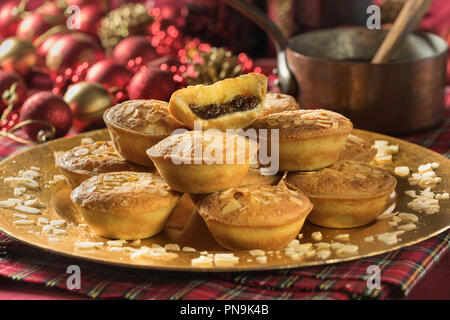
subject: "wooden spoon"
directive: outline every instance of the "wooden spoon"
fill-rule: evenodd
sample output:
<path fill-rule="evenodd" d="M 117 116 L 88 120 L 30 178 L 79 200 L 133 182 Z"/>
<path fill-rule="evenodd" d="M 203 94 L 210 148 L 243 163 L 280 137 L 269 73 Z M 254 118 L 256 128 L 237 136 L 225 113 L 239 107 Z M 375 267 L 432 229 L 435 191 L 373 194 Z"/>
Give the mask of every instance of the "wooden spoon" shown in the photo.
<path fill-rule="evenodd" d="M 371 62 L 376 64 L 389 62 L 396 49 L 401 44 L 408 34 L 416 28 L 420 23 L 423 17 L 431 5 L 431 0 L 408 0 L 405 4 L 386 37 Z"/>

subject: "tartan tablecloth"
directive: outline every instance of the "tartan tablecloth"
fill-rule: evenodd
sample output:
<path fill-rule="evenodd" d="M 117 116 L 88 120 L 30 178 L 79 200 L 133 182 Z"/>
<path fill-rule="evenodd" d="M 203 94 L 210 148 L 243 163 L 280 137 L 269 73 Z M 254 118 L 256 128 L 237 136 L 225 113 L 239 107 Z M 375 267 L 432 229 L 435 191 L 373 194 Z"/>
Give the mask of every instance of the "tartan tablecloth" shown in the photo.
<path fill-rule="evenodd" d="M 450 232 L 448 231 L 415 245 L 385 254 L 350 262 L 324 266 L 277 271 L 225 273 L 201 273 L 163 272 L 139 270 L 103 265 L 59 256 L 47 253 L 10 239 L 0 233 L 0 276 L 22 281 L 38 283 L 44 286 L 57 287 L 67 290 L 66 282 L 69 275 L 66 271 L 68 266 L 75 264 L 81 267 L 81 289 L 74 291 L 95 298 L 158 299 L 344 299 L 367 298 L 380 299 L 404 297 L 446 252 L 450 245 Z M 439 126 L 428 132 L 404 138 L 450 157 L 450 109 L 448 107 L 445 118 Z M 367 284 L 368 275 L 367 268 L 371 265 L 380 266 L 381 276 L 381 289 L 368 289 Z M 0 157 L 5 157 L 25 147 L 4 138 L 0 143 Z"/>

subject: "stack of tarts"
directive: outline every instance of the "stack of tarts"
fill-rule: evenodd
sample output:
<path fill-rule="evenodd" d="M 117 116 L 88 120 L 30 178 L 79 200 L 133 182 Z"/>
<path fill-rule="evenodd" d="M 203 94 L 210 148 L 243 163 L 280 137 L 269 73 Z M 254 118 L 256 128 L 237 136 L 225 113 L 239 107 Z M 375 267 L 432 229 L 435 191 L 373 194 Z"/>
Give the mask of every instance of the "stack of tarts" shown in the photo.
<path fill-rule="evenodd" d="M 383 212 L 396 185 L 396 181 L 386 170 L 370 165 L 376 152 L 368 142 L 351 135 L 353 127 L 351 121 L 338 113 L 327 110 L 302 110 L 293 97 L 283 94 L 267 93 L 267 78 L 259 74 L 248 74 L 236 78 L 223 80 L 209 86 L 201 85 L 188 87 L 174 92 L 169 102 L 154 100 L 141 100 L 129 101 L 116 105 L 105 112 L 104 119 L 111 136 L 111 140 L 84 145 L 56 154 L 56 163 L 72 188 L 71 198 L 93 231 L 103 237 L 113 239 L 139 239 L 153 236 L 163 230 L 183 194 L 188 194 L 213 237 L 223 247 L 231 250 L 266 249 L 281 248 L 297 237 L 306 219 L 317 225 L 333 228 L 354 228 L 371 223 Z M 263 160 L 263 154 L 271 160 L 272 171 L 267 175 L 268 162 Z"/>

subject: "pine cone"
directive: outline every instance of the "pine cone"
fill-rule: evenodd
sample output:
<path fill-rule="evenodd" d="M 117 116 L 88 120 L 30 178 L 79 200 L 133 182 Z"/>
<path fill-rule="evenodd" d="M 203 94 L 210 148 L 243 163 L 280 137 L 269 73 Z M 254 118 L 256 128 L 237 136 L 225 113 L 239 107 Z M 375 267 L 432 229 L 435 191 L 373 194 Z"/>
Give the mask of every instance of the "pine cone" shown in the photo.
<path fill-rule="evenodd" d="M 132 35 L 141 35 L 145 34 L 147 26 L 155 20 L 149 15 L 148 10 L 143 4 L 128 3 L 123 5 L 117 9 L 110 12 L 101 20 L 101 24 L 98 33 L 103 47 L 109 52 L 123 39 Z"/>
<path fill-rule="evenodd" d="M 192 77 L 186 76 L 187 83 L 190 85 L 205 84 L 211 84 L 223 79 L 236 77 L 242 74 L 243 67 L 239 62 L 238 58 L 228 51 L 223 48 L 212 47 L 210 51 L 204 52 L 196 51 L 198 58 L 194 60 L 189 58 L 188 64 L 194 65 L 196 76 Z"/>

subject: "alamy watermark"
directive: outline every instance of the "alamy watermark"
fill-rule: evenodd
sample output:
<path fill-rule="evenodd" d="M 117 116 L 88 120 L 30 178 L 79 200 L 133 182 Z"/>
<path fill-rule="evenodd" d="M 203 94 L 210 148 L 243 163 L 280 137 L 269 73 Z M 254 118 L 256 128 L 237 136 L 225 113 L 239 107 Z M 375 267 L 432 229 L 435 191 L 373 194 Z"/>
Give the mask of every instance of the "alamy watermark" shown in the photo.
<path fill-rule="evenodd" d="M 370 15 L 369 16 L 366 22 L 366 24 L 367 28 L 371 30 L 376 29 L 381 29 L 381 10 L 379 6 L 377 5 L 371 5 L 367 7 L 366 13 Z"/>
<path fill-rule="evenodd" d="M 377 289 L 377 290 L 381 289 L 381 270 L 379 266 L 377 265 L 369 265 L 366 271 L 369 276 L 366 281 L 366 285 L 368 289 L 373 290 Z"/>
<path fill-rule="evenodd" d="M 69 30 L 79 30 L 81 27 L 80 11 L 80 7 L 75 5 L 71 5 L 66 9 L 65 13 L 69 15 L 66 22 L 66 25 Z"/>
<path fill-rule="evenodd" d="M 69 290 L 77 290 L 81 289 L 81 268 L 77 265 L 69 265 L 67 268 L 66 273 L 71 275 L 67 278 L 66 283 L 66 285 Z"/>

